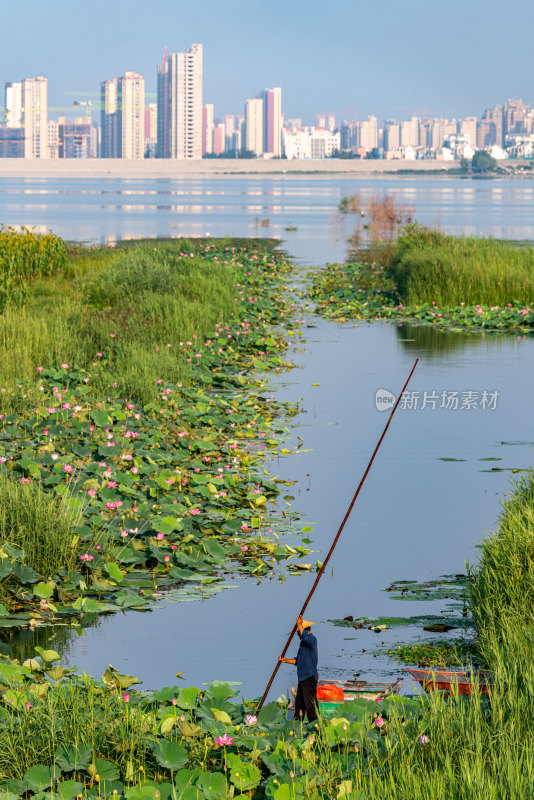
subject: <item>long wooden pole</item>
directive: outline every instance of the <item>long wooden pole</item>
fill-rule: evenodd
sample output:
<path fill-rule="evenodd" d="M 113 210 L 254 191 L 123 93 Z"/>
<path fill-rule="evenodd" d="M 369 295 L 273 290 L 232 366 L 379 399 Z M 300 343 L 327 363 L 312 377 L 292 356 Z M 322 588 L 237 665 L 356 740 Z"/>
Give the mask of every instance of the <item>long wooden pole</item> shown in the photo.
<path fill-rule="evenodd" d="M 376 455 L 381 445 L 404 392 L 415 370 L 419 359 L 416 359 L 409 375 L 399 395 L 389 416 L 381 436 L 374 450 L 366 469 L 343 519 L 331 546 L 321 567 L 317 574 L 315 581 L 301 609 L 299 616 L 303 616 L 306 609 L 329 562 L 345 525 L 350 515 L 362 487 L 370 470 Z M 256 713 L 261 709 L 267 696 L 278 670 L 281 662 L 278 660 L 273 671 L 266 688 L 257 708 Z M 288 649 L 292 639 L 297 629 L 297 625 L 295 623 L 280 657 L 284 657 Z"/>

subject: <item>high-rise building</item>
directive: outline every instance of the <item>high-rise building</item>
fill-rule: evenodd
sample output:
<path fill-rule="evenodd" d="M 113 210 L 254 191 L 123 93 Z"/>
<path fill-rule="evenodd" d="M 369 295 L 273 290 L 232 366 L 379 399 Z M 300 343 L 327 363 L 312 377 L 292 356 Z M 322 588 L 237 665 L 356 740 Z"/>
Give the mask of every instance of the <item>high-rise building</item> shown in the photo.
<path fill-rule="evenodd" d="M 213 153 L 218 156 L 224 152 L 225 148 L 225 127 L 224 123 L 218 123 L 214 125 L 213 134 Z"/>
<path fill-rule="evenodd" d="M 374 116 L 369 116 L 367 120 L 363 120 L 359 124 L 358 143 L 358 147 L 367 151 L 368 152 L 378 147 L 378 127 L 377 118 Z"/>
<path fill-rule="evenodd" d="M 419 119 L 414 115 L 410 120 L 400 122 L 401 129 L 400 133 L 401 139 L 401 147 L 410 146 L 416 147 L 420 145 L 419 129 Z"/>
<path fill-rule="evenodd" d="M 398 122 L 394 120 L 389 120 L 384 123 L 383 130 L 383 147 L 384 151 L 388 152 L 397 151 L 400 147 L 400 126 Z"/>
<path fill-rule="evenodd" d="M 118 158 L 120 149 L 118 123 L 119 123 L 118 114 L 119 107 L 118 100 L 118 77 L 101 82 L 101 158 Z"/>
<path fill-rule="evenodd" d="M 48 158 L 53 159 L 59 158 L 59 147 L 60 143 L 59 134 L 59 124 L 58 120 L 49 120 L 47 124 L 47 138 Z"/>
<path fill-rule="evenodd" d="M 24 158 L 25 137 L 23 127 L 14 128 L 0 127 L 0 158 Z"/>
<path fill-rule="evenodd" d="M 214 118 L 214 111 L 213 104 L 206 104 L 202 110 L 202 156 L 208 153 L 213 153 L 213 140 Z"/>
<path fill-rule="evenodd" d="M 318 128 L 322 128 L 326 130 L 334 130 L 336 126 L 335 123 L 335 114 L 329 113 L 324 113 L 316 115 L 316 125 Z"/>
<path fill-rule="evenodd" d="M 282 132 L 281 87 L 263 90 L 257 97 L 263 101 L 263 151 L 279 158 L 282 154 Z"/>
<path fill-rule="evenodd" d="M 157 103 L 151 103 L 145 108 L 144 115 L 144 128 L 145 150 L 145 158 L 154 158 L 156 154 L 157 132 Z"/>
<path fill-rule="evenodd" d="M 203 49 L 201 44 L 194 44 L 184 53 L 171 53 L 169 58 L 165 49 L 163 61 L 158 67 L 158 133 L 157 158 L 194 159 L 202 157 L 202 90 L 203 68 Z"/>
<path fill-rule="evenodd" d="M 66 159 L 78 159 L 90 157 L 91 153 L 92 125 L 89 117 L 81 117 L 74 119 L 67 119 L 61 116 L 58 121 L 59 158 Z"/>
<path fill-rule="evenodd" d="M 27 78 L 23 80 L 21 85 L 22 121 L 25 132 L 25 158 L 37 158 L 46 159 L 48 155 L 47 79 L 41 75 L 34 78 Z"/>
<path fill-rule="evenodd" d="M 262 99 L 258 98 L 246 100 L 245 109 L 245 150 L 253 152 L 257 155 L 262 155 L 264 151 L 263 145 L 264 141 L 264 103 Z"/>
<path fill-rule="evenodd" d="M 459 126 L 459 131 L 461 135 L 465 136 L 468 140 L 471 147 L 475 148 L 477 144 L 477 117 L 467 117 L 462 119 Z"/>
<path fill-rule="evenodd" d="M 144 77 L 135 71 L 126 71 L 122 77 L 114 78 L 101 83 L 102 158 L 140 159 L 144 158 Z"/>
<path fill-rule="evenodd" d="M 7 128 L 17 128 L 22 127 L 22 82 L 7 82 L 5 85 L 5 123 Z"/>
<path fill-rule="evenodd" d="M 119 113 L 120 157 L 126 159 L 143 159 L 145 154 L 144 139 L 145 82 L 144 77 L 135 71 L 126 71 L 119 80 L 118 89 Z"/>

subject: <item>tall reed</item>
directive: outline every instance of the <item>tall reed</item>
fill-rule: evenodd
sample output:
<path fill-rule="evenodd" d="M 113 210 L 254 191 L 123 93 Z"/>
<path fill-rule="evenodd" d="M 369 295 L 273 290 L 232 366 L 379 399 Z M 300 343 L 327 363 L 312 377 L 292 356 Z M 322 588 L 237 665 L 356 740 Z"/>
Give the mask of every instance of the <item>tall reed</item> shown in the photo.
<path fill-rule="evenodd" d="M 397 239 L 392 256 L 391 274 L 396 284 L 401 301 L 406 305 L 420 305 L 434 302 L 439 306 L 451 306 L 483 304 L 493 306 L 501 306 L 518 301 L 527 304 L 534 304 L 534 249 L 529 246 L 522 246 L 489 238 L 445 235 L 439 231 L 412 225 L 405 229 Z"/>

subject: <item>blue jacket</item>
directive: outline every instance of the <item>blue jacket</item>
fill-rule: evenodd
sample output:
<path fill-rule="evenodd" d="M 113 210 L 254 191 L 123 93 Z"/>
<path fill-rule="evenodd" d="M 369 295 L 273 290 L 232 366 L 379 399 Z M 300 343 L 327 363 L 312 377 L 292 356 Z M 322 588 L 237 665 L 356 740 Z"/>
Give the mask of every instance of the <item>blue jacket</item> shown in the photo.
<path fill-rule="evenodd" d="M 318 673 L 317 669 L 318 657 L 318 647 L 316 637 L 306 628 L 301 635 L 299 632 L 300 644 L 296 658 L 297 676 L 299 682 L 311 677 L 313 677 L 318 681 Z"/>

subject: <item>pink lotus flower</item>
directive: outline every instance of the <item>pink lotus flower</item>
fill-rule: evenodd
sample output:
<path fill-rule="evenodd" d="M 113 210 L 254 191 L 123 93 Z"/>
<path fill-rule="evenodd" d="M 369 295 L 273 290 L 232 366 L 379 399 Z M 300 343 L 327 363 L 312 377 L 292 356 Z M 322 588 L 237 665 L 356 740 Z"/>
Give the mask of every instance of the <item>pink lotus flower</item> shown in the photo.
<path fill-rule="evenodd" d="M 90 497 L 94 498 L 97 496 L 97 492 L 96 491 L 91 489 L 92 490 L 88 490 L 87 493 Z"/>
<path fill-rule="evenodd" d="M 67 464 L 66 464 L 64 465 L 63 466 L 63 470 L 67 473 L 71 473 L 75 470 L 74 469 L 71 465 Z"/>
<path fill-rule="evenodd" d="M 30 710 L 32 707 L 32 703 L 28 701 L 25 704 L 25 706 L 26 710 Z"/>
<path fill-rule="evenodd" d="M 429 740 L 428 736 L 424 734 L 420 736 L 419 739 L 420 744 L 424 745 L 428 744 Z"/>
<path fill-rule="evenodd" d="M 233 738 L 229 736 L 225 733 L 223 736 L 219 735 L 214 741 L 215 745 L 220 747 L 225 746 L 231 746 L 233 743 Z"/>
<path fill-rule="evenodd" d="M 125 703 L 128 703 L 130 698 L 130 697 L 129 693 L 125 692 L 123 695 L 123 698 L 122 698 Z"/>
<path fill-rule="evenodd" d="M 249 549 L 247 545 L 242 545 L 241 548 L 241 552 L 245 552 Z"/>
<path fill-rule="evenodd" d="M 108 481 L 107 485 L 109 489 L 110 488 L 114 488 L 118 486 L 118 483 L 114 481 Z"/>
<path fill-rule="evenodd" d="M 164 558 L 165 562 L 169 562 L 170 558 L 170 556 L 169 555 L 165 555 Z"/>
<path fill-rule="evenodd" d="M 122 538 L 126 538 L 128 535 L 128 531 L 123 529 L 122 531 L 121 529 L 121 534 L 120 534 Z"/>
<path fill-rule="evenodd" d="M 254 715 L 247 715 L 245 718 L 245 723 L 249 726 L 255 726 L 257 723 L 257 717 Z"/>
<path fill-rule="evenodd" d="M 94 556 L 87 553 L 84 554 L 80 556 L 80 560 L 83 562 L 88 562 L 94 560 Z"/>
<path fill-rule="evenodd" d="M 44 367 L 40 366 L 38 368 L 37 366 L 37 371 L 42 372 L 44 371 Z"/>
<path fill-rule="evenodd" d="M 375 719 L 374 723 L 376 727 L 380 728 L 384 726 L 385 725 L 385 721 L 382 716 L 377 716 Z"/>
<path fill-rule="evenodd" d="M 23 477 L 19 479 L 19 482 L 24 484 L 28 484 L 31 482 L 30 478 L 24 477 Z"/>
<path fill-rule="evenodd" d="M 190 509 L 190 514 L 193 515 L 199 515 L 201 513 L 199 509 Z"/>
<path fill-rule="evenodd" d="M 1 458 L 0 456 L 0 463 L 5 463 L 7 460 L 8 459 L 2 456 Z"/>
<path fill-rule="evenodd" d="M 131 472 L 134 474 L 137 474 L 139 470 L 138 471 L 138 467 L 134 466 L 131 468 Z"/>
<path fill-rule="evenodd" d="M 61 364 L 61 366 L 63 369 L 68 369 L 69 365 L 65 363 Z"/>
<path fill-rule="evenodd" d="M 158 532 L 156 538 L 158 540 L 162 540 L 164 537 L 164 533 L 162 532 Z"/>

